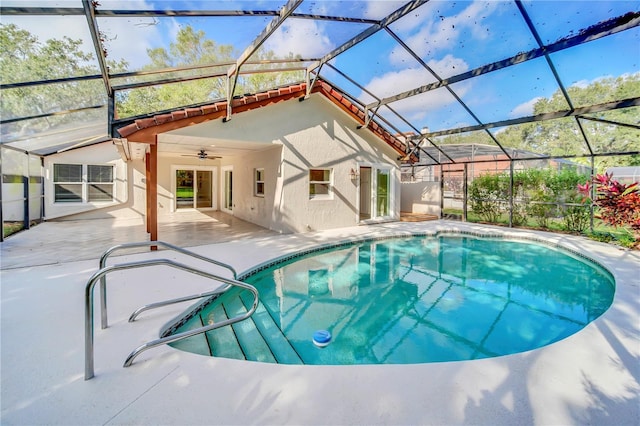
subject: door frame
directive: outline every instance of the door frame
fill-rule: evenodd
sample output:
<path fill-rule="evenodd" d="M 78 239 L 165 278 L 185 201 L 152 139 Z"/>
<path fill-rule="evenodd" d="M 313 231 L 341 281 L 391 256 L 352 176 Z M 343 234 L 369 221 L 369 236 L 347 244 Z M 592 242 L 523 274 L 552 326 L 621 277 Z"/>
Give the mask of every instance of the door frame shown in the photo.
<path fill-rule="evenodd" d="M 221 166 L 220 189 L 219 193 L 220 197 L 220 210 L 228 214 L 233 215 L 233 165 Z M 226 174 L 227 171 L 230 171 L 232 173 L 231 186 L 232 199 L 231 204 L 231 209 L 226 208 L 225 200 L 227 195 Z"/>
<path fill-rule="evenodd" d="M 171 193 L 172 201 L 170 210 L 172 213 L 185 210 L 192 210 L 196 209 L 205 211 L 210 210 L 218 210 L 217 201 L 217 183 L 218 177 L 217 172 L 218 166 L 185 165 L 171 165 Z M 194 182 L 196 182 L 196 171 L 212 171 L 211 193 L 212 205 L 211 207 L 197 208 L 195 207 L 197 198 L 197 188 L 194 188 L 194 203 L 191 208 L 177 209 L 177 198 L 176 193 L 177 189 L 176 182 L 176 172 L 179 170 L 190 170 L 194 171 Z"/>
<path fill-rule="evenodd" d="M 358 206 L 357 218 L 359 223 L 365 223 L 371 221 L 376 221 L 395 218 L 396 214 L 394 208 L 395 204 L 396 188 L 394 176 L 396 168 L 392 165 L 380 163 L 372 163 L 358 162 L 358 185 L 356 205 Z M 389 174 L 389 181 L 388 206 L 388 215 L 379 217 L 377 209 L 377 186 L 378 182 L 377 175 L 379 170 L 386 170 Z M 361 177 L 361 168 L 367 168 L 371 169 L 370 196 L 369 208 L 371 213 L 369 219 L 360 220 L 360 207 L 362 190 Z"/>

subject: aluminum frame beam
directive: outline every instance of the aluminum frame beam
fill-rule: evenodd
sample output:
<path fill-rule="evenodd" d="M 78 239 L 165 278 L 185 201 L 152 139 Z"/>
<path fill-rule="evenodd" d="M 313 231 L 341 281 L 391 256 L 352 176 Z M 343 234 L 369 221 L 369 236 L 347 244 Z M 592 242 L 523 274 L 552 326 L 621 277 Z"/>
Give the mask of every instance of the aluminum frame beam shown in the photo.
<path fill-rule="evenodd" d="M 113 73 L 109 74 L 111 80 L 130 77 L 183 72 L 216 67 L 228 67 L 235 64 L 235 62 L 223 62 L 219 63 L 181 67 L 166 68 L 155 70 L 135 71 L 131 72 Z M 101 79 L 101 75 L 96 74 L 92 75 L 88 75 L 42 80 L 12 83 L 4 83 L 0 86 L 0 90 L 10 89 L 22 87 L 29 87 L 41 85 L 56 84 L 70 82 L 94 80 Z M 254 61 L 247 61 L 245 65 L 282 64 L 312 62 L 318 60 L 315 58 L 310 59 L 308 58 L 278 59 Z M 268 72 L 271 70 L 253 70 L 245 72 L 246 74 Z M 301 67 L 296 67 L 295 70 L 306 70 L 305 66 Z M 281 69 L 280 71 L 287 71 L 290 69 Z M 116 90 L 116 86 L 112 87 Z M 206 76 L 201 78 L 207 78 Z"/>
<path fill-rule="evenodd" d="M 106 61 L 105 53 L 101 42 L 95 15 L 95 10 L 91 0 L 82 0 L 83 7 L 88 26 L 93 43 L 101 74 L 105 87 L 107 95 L 109 98 L 113 97 L 113 90 L 109 79 L 108 68 Z"/>
<path fill-rule="evenodd" d="M 640 12 L 632 13 L 606 21 L 582 31 L 578 35 L 562 39 L 544 47 L 534 49 L 528 52 L 518 54 L 506 59 L 482 66 L 446 79 L 441 82 L 436 82 L 421 86 L 411 90 L 399 93 L 391 97 L 383 98 L 380 102 L 385 104 L 420 94 L 498 70 L 541 57 L 546 53 L 555 53 L 566 49 L 572 47 L 629 29 L 640 26 Z M 366 105 L 370 108 L 374 107 L 377 102 Z"/>
<path fill-rule="evenodd" d="M 543 55 L 562 93 L 565 100 L 571 109 L 575 109 L 573 103 L 566 88 L 561 79 L 553 61 L 552 61 L 549 53 L 545 51 Z M 539 48 L 544 50 L 544 44 L 534 24 L 529 15 L 526 11 L 520 0 L 515 0 L 515 3 L 527 26 L 537 43 Z M 576 126 L 577 125 L 582 136 L 584 142 L 590 154 L 593 154 L 593 150 L 580 121 L 575 117 Z"/>
<path fill-rule="evenodd" d="M 206 74 L 188 77 L 178 77 L 159 80 L 147 81 L 113 86 L 114 91 L 130 90 L 133 89 L 153 86 L 165 84 L 185 82 L 210 78 L 219 78 L 228 76 L 226 72 L 219 72 L 215 73 Z M 281 68 L 260 70 L 240 71 L 238 75 L 246 75 L 277 72 L 300 71 L 305 71 L 307 67 L 291 67 L 287 68 Z"/>
<path fill-rule="evenodd" d="M 599 104 L 576 108 L 572 110 L 559 111 L 548 113 L 544 113 L 531 116 L 523 117 L 478 125 L 427 133 L 427 137 L 432 137 L 455 134 L 463 133 L 467 132 L 527 123 L 550 120 L 560 118 L 576 116 L 590 113 L 614 110 L 631 107 L 640 106 L 640 96 L 622 100 L 603 103 Z"/>
<path fill-rule="evenodd" d="M 440 82 L 444 81 L 430 66 L 423 61 L 421 57 L 414 52 L 406 43 L 392 31 L 387 28 L 386 30 L 411 56 L 436 79 Z M 448 84 L 445 88 L 449 93 L 463 108 L 479 125 L 483 124 L 479 118 L 466 104 Z M 486 132 L 489 137 L 500 149 L 506 156 L 510 158 L 508 153 L 491 132 L 487 131 Z M 412 152 L 407 155 L 410 155 L 414 152 Z"/>
<path fill-rule="evenodd" d="M 20 117 L 7 119 L 0 119 L 0 124 L 7 124 L 22 121 L 40 118 L 44 118 L 48 117 L 57 116 L 89 110 L 99 109 L 108 107 L 106 105 L 96 105 L 74 109 L 53 112 L 24 117 Z M 0 143 L 4 143 L 1 140 Z"/>
<path fill-rule="evenodd" d="M 624 127 L 640 130 L 640 125 L 628 123 L 618 122 L 594 117 L 590 117 L 581 115 L 577 115 L 576 118 L 591 121 L 599 122 L 601 123 L 614 125 Z"/>
<path fill-rule="evenodd" d="M 317 62 L 309 66 L 307 72 L 311 73 L 314 69 L 318 68 L 328 61 L 364 40 L 409 13 L 428 2 L 430 0 L 414 0 L 414 1 L 407 3 L 400 8 L 354 37 L 324 56 Z"/>
<path fill-rule="evenodd" d="M 289 0 L 282 8 L 279 12 L 278 16 L 272 20 L 250 45 L 246 49 L 238 58 L 236 62 L 227 72 L 227 77 L 228 81 L 227 88 L 227 115 L 223 121 L 230 121 L 232 112 L 232 101 L 239 73 L 240 68 L 260 47 L 294 11 L 304 0 Z"/>
<path fill-rule="evenodd" d="M 366 93 L 374 99 L 378 99 L 375 95 L 344 73 L 330 63 L 326 63 L 326 65 L 331 68 L 344 78 Z M 418 129 L 413 126 L 410 122 L 388 105 L 386 107 L 395 115 L 406 124 L 413 129 L 416 133 L 420 133 Z M 390 128 L 395 131 L 399 134 L 402 132 L 394 126 L 387 120 L 382 116 L 378 115 L 377 117 L 381 120 Z M 426 151 L 420 146 L 420 150 L 423 152 L 436 163 L 440 163 L 434 158 Z M 439 149 L 431 140 L 427 140 L 435 147 L 439 150 Z M 445 153 L 440 150 L 441 153 L 446 156 L 449 160 L 454 161 L 448 157 Z M 358 101 L 359 105 L 361 105 L 364 109 L 364 105 Z M 416 143 L 407 139 L 408 143 Z M 346 90 L 342 92 L 348 93 Z M 334 87 L 338 87 L 335 84 Z"/>
<path fill-rule="evenodd" d="M 140 10 L 96 9 L 95 14 L 97 17 L 104 18 L 143 17 L 225 17 L 248 16 L 278 16 L 280 11 L 274 10 Z M 11 15 L 15 16 L 24 15 L 46 16 L 69 15 L 84 15 L 83 8 L 71 7 L 0 7 L 0 15 Z M 291 18 L 345 22 L 353 23 L 376 24 L 378 21 L 374 19 L 308 14 L 292 13 Z"/>

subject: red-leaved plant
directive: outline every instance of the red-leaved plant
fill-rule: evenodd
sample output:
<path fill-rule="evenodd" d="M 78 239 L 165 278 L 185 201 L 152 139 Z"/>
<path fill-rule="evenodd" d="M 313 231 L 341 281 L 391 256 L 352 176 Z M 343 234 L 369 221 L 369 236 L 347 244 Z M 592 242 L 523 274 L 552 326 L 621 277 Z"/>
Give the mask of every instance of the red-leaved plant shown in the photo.
<path fill-rule="evenodd" d="M 640 190 L 638 183 L 624 184 L 612 179 L 612 174 L 599 174 L 594 177 L 592 181 L 588 181 L 583 185 L 578 185 L 578 191 L 585 195 L 586 199 L 590 199 L 599 209 L 599 213 L 598 217 L 606 223 L 615 227 L 628 226 L 633 230 L 636 241 L 638 241 L 640 236 Z M 591 199 L 591 192 L 592 184 L 595 190 L 595 196 Z"/>

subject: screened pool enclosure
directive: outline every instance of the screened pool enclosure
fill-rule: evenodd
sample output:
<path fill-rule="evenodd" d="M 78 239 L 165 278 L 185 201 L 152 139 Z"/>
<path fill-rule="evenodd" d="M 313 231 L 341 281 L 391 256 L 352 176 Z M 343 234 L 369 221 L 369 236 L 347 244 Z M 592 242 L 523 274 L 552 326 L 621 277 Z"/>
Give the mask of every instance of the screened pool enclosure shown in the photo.
<path fill-rule="evenodd" d="M 310 1 L 236 1 L 2 0 L 0 71 L 1 79 L 2 237 L 47 218 L 44 197 L 48 188 L 43 164 L 46 156 L 122 138 L 118 130 L 140 119 L 226 101 L 226 121 L 234 118 L 233 98 L 305 82 L 308 91 L 318 81 L 327 81 L 364 112 L 363 119 L 352 126 L 364 131 L 374 125 L 381 126 L 403 144 L 405 155 L 398 158 L 402 165 L 402 197 L 419 192 L 417 204 L 430 205 L 438 216 L 521 225 L 532 221 L 545 228 L 552 221 L 579 222 L 577 230 L 593 224 L 593 211 L 580 203 L 574 184 L 611 167 L 640 166 L 640 1 Z M 60 170 L 60 188 L 100 197 L 114 178 L 105 170 Z M 193 145 L 169 147 L 176 156 L 195 152 Z M 551 180 L 566 186 L 551 188 Z"/>

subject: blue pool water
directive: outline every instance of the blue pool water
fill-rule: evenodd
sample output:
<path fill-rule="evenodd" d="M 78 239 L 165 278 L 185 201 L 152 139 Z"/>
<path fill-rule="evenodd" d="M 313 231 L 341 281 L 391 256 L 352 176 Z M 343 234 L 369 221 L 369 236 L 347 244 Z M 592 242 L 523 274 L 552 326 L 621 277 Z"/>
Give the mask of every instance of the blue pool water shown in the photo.
<path fill-rule="evenodd" d="M 259 289 L 261 305 L 255 317 L 257 329 L 249 323 L 207 333 L 206 339 L 197 342 L 195 337 L 174 346 L 204 354 L 270 362 L 317 364 L 401 364 L 467 360 L 499 356 L 526 351 L 550 344 L 576 333 L 604 312 L 612 303 L 615 285 L 610 274 L 595 264 L 564 251 L 534 243 L 463 236 L 442 236 L 389 239 L 356 243 L 311 253 L 272 266 L 244 279 Z M 184 327 L 190 328 L 221 319 L 224 302 L 221 298 L 207 306 Z M 251 357 L 250 338 L 242 334 L 261 333 L 267 344 Z M 314 345 L 312 337 L 317 330 L 328 330 L 332 341 L 323 349 Z M 288 339 L 291 355 L 278 355 Z"/>

